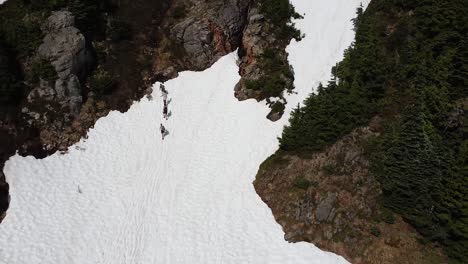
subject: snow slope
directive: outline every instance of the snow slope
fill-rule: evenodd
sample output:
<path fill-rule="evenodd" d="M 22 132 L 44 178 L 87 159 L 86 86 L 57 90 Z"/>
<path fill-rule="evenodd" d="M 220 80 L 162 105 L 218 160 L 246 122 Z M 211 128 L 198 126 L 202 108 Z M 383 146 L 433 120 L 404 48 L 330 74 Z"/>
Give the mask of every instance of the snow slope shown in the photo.
<path fill-rule="evenodd" d="M 73 146 L 67 155 L 55 154 L 43 160 L 15 155 L 7 162 L 4 171 L 11 188 L 11 205 L 6 218 L 0 226 L 0 263 L 16 264 L 55 263 L 288 263 L 346 263 L 343 258 L 320 250 L 311 244 L 305 243 L 290 244 L 284 241 L 282 229 L 274 220 L 270 210 L 255 193 L 252 183 L 260 163 L 277 149 L 277 138 L 288 117 L 273 124 L 265 118 L 268 108 L 251 100 L 239 102 L 233 97 L 233 87 L 239 78 L 235 54 L 229 54 L 204 72 L 182 72 L 178 78 L 165 83 L 169 92 L 171 116 L 168 121 L 162 120 L 162 104 L 157 87 L 153 94 L 154 100 L 143 99 L 133 105 L 127 113 L 112 112 L 106 117 L 99 120 L 86 139 Z M 342 51 L 352 42 L 351 19 L 360 0 L 293 0 L 299 13 L 307 13 L 306 18 L 296 24 L 308 35 L 301 43 L 292 42 L 288 49 L 296 74 L 297 95 L 291 96 L 289 108 L 302 101 L 316 83 L 328 79 L 331 66 L 342 57 Z M 162 121 L 171 133 L 162 142 L 158 129 Z"/>

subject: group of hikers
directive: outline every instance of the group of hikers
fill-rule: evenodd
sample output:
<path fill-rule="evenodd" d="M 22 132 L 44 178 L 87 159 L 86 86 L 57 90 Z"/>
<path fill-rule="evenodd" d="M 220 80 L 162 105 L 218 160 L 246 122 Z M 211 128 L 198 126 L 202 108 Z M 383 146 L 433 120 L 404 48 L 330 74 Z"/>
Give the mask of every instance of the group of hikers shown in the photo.
<path fill-rule="evenodd" d="M 163 97 L 163 101 L 164 105 L 163 110 L 163 118 L 167 120 L 169 116 L 168 115 L 168 103 L 167 99 L 168 93 L 166 89 L 165 88 L 164 84 L 160 84 L 161 97 Z M 162 140 L 164 140 L 164 138 L 167 134 L 168 132 L 167 130 L 161 122 L 160 127 L 161 134 L 162 136 Z"/>

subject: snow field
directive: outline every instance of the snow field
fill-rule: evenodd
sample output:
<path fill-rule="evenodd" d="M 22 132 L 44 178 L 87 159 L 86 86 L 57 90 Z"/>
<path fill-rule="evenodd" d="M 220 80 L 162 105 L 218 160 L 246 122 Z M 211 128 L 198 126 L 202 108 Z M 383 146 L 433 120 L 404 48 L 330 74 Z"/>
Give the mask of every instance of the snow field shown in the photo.
<path fill-rule="evenodd" d="M 12 199 L 7 216 L 0 226 L 0 263 L 17 264 L 54 263 L 287 263 L 346 263 L 344 259 L 334 254 L 322 251 L 308 243 L 291 244 L 284 241 L 282 229 L 275 221 L 270 210 L 257 195 L 252 185 L 259 165 L 278 148 L 277 138 L 287 120 L 287 115 L 274 124 L 265 118 L 269 109 L 253 100 L 238 102 L 233 95 L 233 87 L 239 79 L 235 54 L 229 54 L 204 72 L 184 72 L 176 79 L 166 82 L 165 86 L 169 92 L 169 110 L 171 115 L 168 121 L 162 119 L 162 102 L 157 83 L 154 88 L 153 100 L 143 99 L 133 105 L 127 113 L 112 112 L 106 117 L 99 120 L 87 137 L 72 147 L 67 155 L 55 154 L 43 160 L 15 155 L 7 162 L 4 171 L 9 182 Z M 329 80 L 331 66 L 341 59 L 343 50 L 348 47 L 353 38 L 351 20 L 360 1 L 352 0 L 292 0 L 298 12 L 306 14 L 305 19 L 297 22 L 297 26 L 306 34 L 306 38 L 297 44 L 294 40 L 287 49 L 296 75 L 296 95 L 289 96 L 287 110 L 301 102 L 318 82 Z M 159 128 L 162 122 L 170 134 L 162 142 Z"/>

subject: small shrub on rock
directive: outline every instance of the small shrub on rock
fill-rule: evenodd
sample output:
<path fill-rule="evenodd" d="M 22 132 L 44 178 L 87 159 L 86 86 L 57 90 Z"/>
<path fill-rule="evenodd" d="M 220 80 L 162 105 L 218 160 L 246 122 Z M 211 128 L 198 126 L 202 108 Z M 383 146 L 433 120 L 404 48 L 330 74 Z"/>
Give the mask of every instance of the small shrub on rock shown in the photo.
<path fill-rule="evenodd" d="M 311 182 L 303 177 L 299 177 L 295 179 L 294 185 L 295 187 L 301 189 L 306 190 L 311 186 Z"/>
<path fill-rule="evenodd" d="M 375 226 L 373 226 L 370 231 L 372 235 L 376 236 L 374 237 L 379 237 L 381 234 L 381 232 L 379 228 Z"/>
<path fill-rule="evenodd" d="M 107 31 L 108 36 L 114 41 L 117 42 L 122 40 L 126 40 L 131 39 L 132 34 L 132 30 L 130 24 L 126 21 L 119 19 L 113 18 L 110 22 Z"/>
<path fill-rule="evenodd" d="M 327 164 L 322 167 L 323 172 L 327 175 L 332 175 L 337 173 L 337 170 L 335 165 L 333 164 Z"/>
<path fill-rule="evenodd" d="M 101 68 L 98 68 L 91 77 L 89 82 L 91 90 L 92 90 L 97 98 L 101 97 L 105 94 L 106 94 L 110 93 L 113 89 L 115 87 L 116 83 L 112 77 L 108 72 Z"/>
<path fill-rule="evenodd" d="M 44 58 L 41 58 L 34 60 L 32 64 L 29 79 L 29 81 L 33 83 L 38 83 L 40 79 L 51 82 L 56 80 L 58 77 L 54 67 L 53 66 L 50 62 L 50 61 Z"/>
<path fill-rule="evenodd" d="M 180 19 L 185 18 L 187 13 L 186 8 L 184 5 L 180 5 L 176 7 L 175 8 L 173 12 L 173 15 L 172 15 L 174 19 Z"/>

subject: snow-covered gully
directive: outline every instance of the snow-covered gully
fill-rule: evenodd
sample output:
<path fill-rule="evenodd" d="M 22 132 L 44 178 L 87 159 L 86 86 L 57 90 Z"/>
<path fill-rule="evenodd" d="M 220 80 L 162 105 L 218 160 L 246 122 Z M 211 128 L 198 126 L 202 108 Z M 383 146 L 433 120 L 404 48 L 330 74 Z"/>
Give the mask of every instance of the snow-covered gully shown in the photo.
<path fill-rule="evenodd" d="M 99 120 L 86 139 L 71 147 L 69 153 L 64 155 L 58 153 L 42 160 L 16 155 L 7 162 L 4 170 L 11 187 L 11 205 L 6 218 L 0 226 L 0 263 L 16 264 L 57 263 L 268 263 L 345 263 L 344 258 L 322 251 L 308 243 L 289 244 L 283 238 L 281 227 L 275 222 L 270 210 L 255 193 L 252 183 L 260 163 L 277 149 L 277 138 L 288 116 L 274 124 L 266 119 L 267 107 L 252 100 L 239 102 L 233 97 L 233 88 L 238 78 L 235 53 L 220 59 L 215 65 L 203 72 L 182 72 L 178 78 L 166 83 L 170 99 L 169 108 L 171 115 L 168 121 L 162 119 L 162 102 L 158 88 L 154 89 L 153 100 L 144 99 L 134 104 L 127 113 L 112 112 L 106 117 Z M 342 56 L 343 51 L 351 43 L 353 36 L 351 20 L 361 0 L 292 0 L 298 12 L 306 14 L 305 19 L 296 23 L 307 36 L 301 43 L 294 42 L 287 48 L 296 74 L 296 87 L 298 94 L 290 96 L 288 110 L 302 100 L 317 83 L 328 79 L 330 69 Z M 159 123 L 164 123 L 169 132 L 165 140 L 161 141 Z"/>

